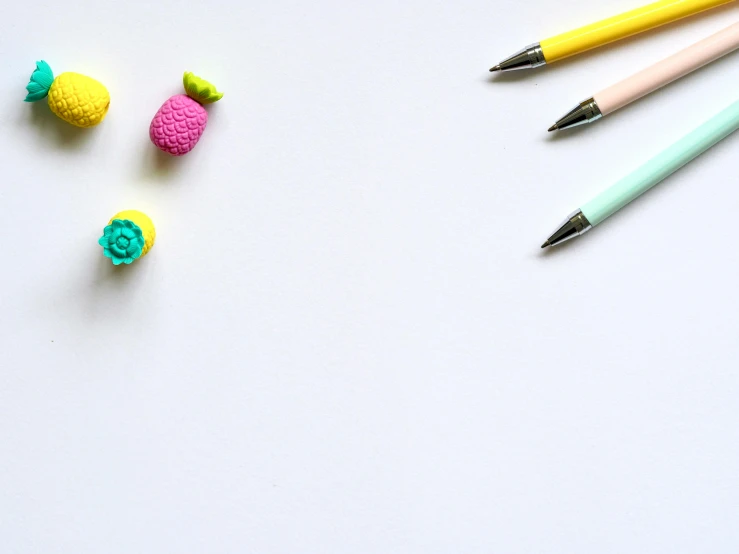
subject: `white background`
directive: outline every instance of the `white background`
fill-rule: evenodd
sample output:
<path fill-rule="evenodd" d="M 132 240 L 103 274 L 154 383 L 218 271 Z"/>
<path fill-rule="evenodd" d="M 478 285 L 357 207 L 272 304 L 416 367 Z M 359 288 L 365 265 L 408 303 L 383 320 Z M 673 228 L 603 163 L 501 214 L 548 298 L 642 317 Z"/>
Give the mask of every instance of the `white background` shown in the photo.
<path fill-rule="evenodd" d="M 736 224 L 739 136 L 733 136 L 577 242 L 545 253 L 538 247 L 563 216 L 737 98 L 738 57 L 730 56 L 591 127 L 552 137 L 545 130 L 563 112 L 606 85 L 733 22 L 739 13 L 733 5 L 538 71 L 491 78 L 486 69 L 524 44 L 640 5 L 636 0 L 502 0 L 371 2 L 274 0 L 230 2 L 6 2 L 0 26 L 1 267 L 0 278 L 0 551 L 8 554 L 393 553 L 735 553 L 739 547 L 739 406 Z M 147 125 L 166 98 L 180 91 L 185 69 L 209 79 L 225 92 L 197 149 L 183 159 L 169 159 L 150 145 Z M 46 59 L 57 74 L 77 70 L 106 84 L 113 100 L 106 121 L 96 129 L 78 130 L 57 119 L 44 104 L 24 105 L 25 85 L 37 59 Z M 114 270 L 96 242 L 109 218 L 122 209 L 142 209 L 157 224 L 157 246 L 134 265 Z"/>

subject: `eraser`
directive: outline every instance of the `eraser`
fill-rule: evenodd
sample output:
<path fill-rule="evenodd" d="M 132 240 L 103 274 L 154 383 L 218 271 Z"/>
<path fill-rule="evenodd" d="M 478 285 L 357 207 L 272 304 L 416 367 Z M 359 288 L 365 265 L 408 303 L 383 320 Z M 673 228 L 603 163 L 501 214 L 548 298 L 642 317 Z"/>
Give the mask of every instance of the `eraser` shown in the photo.
<path fill-rule="evenodd" d="M 186 93 L 172 96 L 164 103 L 154 116 L 150 126 L 150 140 L 161 150 L 175 156 L 180 156 L 188 153 L 195 147 L 204 131 L 208 120 L 208 115 L 203 105 L 216 102 L 222 98 L 223 93 L 217 91 L 213 85 L 187 71 L 183 77 L 183 82 Z"/>
<path fill-rule="evenodd" d="M 156 238 L 156 233 L 153 223 L 149 217 L 141 212 L 134 210 L 126 210 L 114 215 L 110 220 L 98 242 L 103 248 L 103 255 L 111 259 L 113 265 L 130 264 L 137 259 L 146 255 L 153 246 Z"/>
<path fill-rule="evenodd" d="M 55 78 L 51 69 L 45 61 L 38 61 L 35 69 L 26 88 L 28 93 L 25 102 L 36 102 L 48 96 L 48 105 L 52 112 L 65 121 L 73 125 L 84 128 L 96 126 L 105 118 L 110 104 L 110 96 L 106 88 L 98 81 L 84 75 L 70 72 L 63 73 Z"/>

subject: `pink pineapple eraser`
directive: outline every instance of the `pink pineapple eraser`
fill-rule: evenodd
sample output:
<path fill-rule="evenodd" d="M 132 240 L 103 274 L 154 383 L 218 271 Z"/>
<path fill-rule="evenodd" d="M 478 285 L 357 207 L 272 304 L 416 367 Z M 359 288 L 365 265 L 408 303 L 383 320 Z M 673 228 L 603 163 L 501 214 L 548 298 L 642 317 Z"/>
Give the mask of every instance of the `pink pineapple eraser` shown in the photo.
<path fill-rule="evenodd" d="M 208 118 L 207 113 L 203 105 L 215 102 L 222 98 L 223 93 L 217 91 L 213 85 L 187 71 L 183 77 L 183 82 L 186 93 L 172 96 L 164 103 L 154 116 L 150 126 L 150 140 L 161 150 L 175 156 L 181 156 L 192 150 L 198 142 L 205 129 Z"/>

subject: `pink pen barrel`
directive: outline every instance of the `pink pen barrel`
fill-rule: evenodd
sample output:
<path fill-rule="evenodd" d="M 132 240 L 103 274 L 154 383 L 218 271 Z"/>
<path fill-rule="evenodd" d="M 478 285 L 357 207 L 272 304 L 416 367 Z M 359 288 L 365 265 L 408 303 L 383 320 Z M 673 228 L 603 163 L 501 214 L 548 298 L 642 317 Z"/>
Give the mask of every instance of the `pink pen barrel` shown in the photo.
<path fill-rule="evenodd" d="M 729 27 L 653 65 L 594 95 L 595 100 L 602 114 L 606 115 L 662 87 L 739 48 L 739 23 L 735 23 Z"/>

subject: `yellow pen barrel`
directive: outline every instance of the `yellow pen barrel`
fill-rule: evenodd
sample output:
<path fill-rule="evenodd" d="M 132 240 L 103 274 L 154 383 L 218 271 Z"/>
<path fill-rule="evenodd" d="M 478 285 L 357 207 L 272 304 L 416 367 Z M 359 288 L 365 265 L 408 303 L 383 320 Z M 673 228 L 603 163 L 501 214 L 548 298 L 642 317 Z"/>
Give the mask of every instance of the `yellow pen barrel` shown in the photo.
<path fill-rule="evenodd" d="M 660 26 L 730 2 L 735 0 L 661 0 L 634 10 L 541 41 L 540 45 L 547 63 L 551 63 L 565 58 Z"/>

